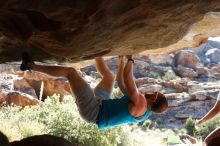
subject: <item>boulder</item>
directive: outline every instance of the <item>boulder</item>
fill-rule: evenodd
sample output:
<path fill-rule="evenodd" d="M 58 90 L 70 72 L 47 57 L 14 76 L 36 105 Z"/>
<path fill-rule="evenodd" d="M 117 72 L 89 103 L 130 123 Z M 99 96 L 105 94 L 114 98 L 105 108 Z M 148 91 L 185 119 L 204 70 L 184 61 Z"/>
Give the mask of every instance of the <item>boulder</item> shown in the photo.
<path fill-rule="evenodd" d="M 135 82 L 138 87 L 145 84 L 154 84 L 158 82 L 156 79 L 145 77 L 141 78 L 139 78 L 135 80 Z"/>
<path fill-rule="evenodd" d="M 140 88 L 139 86 L 139 91 L 142 93 L 147 93 L 160 92 L 161 91 L 163 87 L 161 85 L 155 84 L 151 85 L 147 84 L 142 85 Z"/>
<path fill-rule="evenodd" d="M 191 96 L 194 96 L 195 99 L 200 100 L 206 100 L 207 98 L 207 92 L 205 91 L 199 91 L 192 93 Z"/>
<path fill-rule="evenodd" d="M 188 90 L 187 86 L 183 85 L 184 84 L 178 83 L 178 82 L 174 80 L 175 81 L 164 81 L 160 83 L 162 86 L 169 88 L 175 89 L 176 93 L 186 92 Z"/>
<path fill-rule="evenodd" d="M 219 58 L 220 54 L 220 49 L 218 48 L 213 48 L 209 50 L 208 50 L 205 55 L 206 55 L 206 56 L 210 61 L 212 63 L 220 64 L 220 56 Z"/>
<path fill-rule="evenodd" d="M 169 94 L 165 94 L 165 97 L 170 100 L 173 100 L 179 98 L 177 97 L 182 97 L 182 93 L 167 93 Z"/>
<path fill-rule="evenodd" d="M 13 82 L 13 90 L 16 91 L 17 91 L 28 94 L 35 98 L 38 98 L 39 96 L 39 95 L 37 96 L 35 91 L 33 87 L 27 82 L 25 78 L 21 77 L 14 79 Z"/>
<path fill-rule="evenodd" d="M 220 73 L 220 64 L 215 66 L 214 66 L 210 69 L 210 73 L 213 74 Z"/>
<path fill-rule="evenodd" d="M 64 95 L 71 95 L 71 91 L 70 86 L 68 82 L 64 83 L 66 82 L 62 82 L 58 80 L 44 80 L 43 83 L 44 81 L 43 93 L 42 100 L 46 99 L 49 96 L 53 96 L 51 95 L 56 94 L 60 95 L 60 101 L 63 101 Z"/>
<path fill-rule="evenodd" d="M 169 65 L 170 67 L 173 63 L 173 54 L 167 54 L 169 55 L 164 54 L 166 55 L 150 55 L 148 56 L 150 63 L 159 65 L 163 65 L 168 66 Z"/>
<path fill-rule="evenodd" d="M 19 65 L 15 64 L 11 64 L 7 63 L 8 64 L 0 64 L 0 71 L 5 73 L 8 72 L 13 72 L 20 71 Z"/>
<path fill-rule="evenodd" d="M 174 57 L 174 63 L 175 67 L 181 66 L 189 68 L 195 69 L 198 67 L 196 66 L 201 66 L 201 61 L 200 59 L 193 51 L 189 50 L 180 50 L 182 51 L 177 52 Z"/>
<path fill-rule="evenodd" d="M 209 37 L 208 40 L 207 45 L 211 47 L 212 48 L 219 48 L 220 44 L 219 40 L 220 38 L 219 36 L 215 37 Z"/>
<path fill-rule="evenodd" d="M 176 66 L 178 67 L 174 67 L 174 72 L 175 70 L 176 74 L 180 75 L 182 77 L 186 77 L 192 79 L 198 76 L 198 73 L 191 68 L 188 68 L 181 65 Z"/>
<path fill-rule="evenodd" d="M 216 100 L 220 92 L 220 89 L 214 89 L 212 90 L 206 90 L 207 94 L 208 97 L 212 99 L 215 99 Z M 219 88 L 220 88 L 220 87 L 219 86 Z"/>
<path fill-rule="evenodd" d="M 1 73 L 0 76 L 0 89 L 12 90 L 13 88 L 13 84 L 12 80 L 16 77 L 18 76 L 11 74 L 9 74 Z"/>
<path fill-rule="evenodd" d="M 66 80 L 68 79 L 61 78 L 57 78 L 38 72 L 33 71 L 31 72 L 27 71 L 24 73 L 24 77 L 29 83 L 31 87 L 32 85 L 35 89 L 38 87 L 37 91 L 42 92 L 42 100 L 46 99 L 48 96 L 52 96 L 54 94 L 59 94 L 60 96 L 60 101 L 62 101 L 64 96 L 64 95 L 68 95 L 72 94 L 72 92 L 68 81 Z M 43 89 L 38 89 L 41 88 Z"/>
<path fill-rule="evenodd" d="M 220 34 L 219 27 L 219 17 L 218 13 L 220 8 L 219 0 L 214 0 L 210 1 L 202 0 L 195 4 L 195 2 L 186 0 L 180 2 L 177 0 L 168 1 L 150 0 L 117 0 L 113 1 L 105 0 L 63 0 L 54 0 L 51 4 L 51 0 L 0 0 L 0 40 L 1 48 L 0 57 L 0 62 L 19 61 L 21 53 L 28 50 L 35 60 L 39 61 L 56 59 L 58 61 L 75 62 L 94 58 L 98 56 L 108 55 L 131 54 L 135 54 L 147 50 L 151 53 L 159 54 L 169 51 L 174 51 L 180 48 L 196 46 L 202 43 L 196 36 L 201 34 L 209 36 L 216 36 Z"/>
<path fill-rule="evenodd" d="M 174 116 L 175 118 L 180 120 L 189 118 L 191 115 L 189 114 L 177 114 Z"/>
<path fill-rule="evenodd" d="M 18 72 L 6 73 L 1 73 L 0 76 L 1 76 L 0 80 L 1 92 L 1 96 L 3 97 L 1 103 L 7 101 L 6 104 L 11 104 L 10 100 L 13 98 L 12 104 L 13 103 L 17 104 L 15 105 L 25 106 L 25 104 L 29 105 L 35 104 L 35 99 L 33 103 L 30 101 L 29 103 L 29 96 L 31 101 L 33 97 L 34 98 L 37 99 L 42 100 L 46 99 L 48 96 L 52 96 L 54 94 L 59 94 L 60 96 L 60 101 L 62 101 L 64 96 L 64 95 L 68 95 L 72 94 L 72 92 L 69 83 L 67 79 L 61 78 L 55 78 L 39 72 L 32 71 L 32 72 L 27 71 L 23 73 Z M 28 98 L 27 100 L 26 102 L 26 98 Z M 25 94 L 24 96 L 22 95 Z"/>
<path fill-rule="evenodd" d="M 179 135 L 180 140 L 185 144 L 186 144 L 186 145 L 190 143 L 191 144 L 198 144 L 198 140 L 195 138 L 187 134 L 183 134 Z"/>
<path fill-rule="evenodd" d="M 206 67 L 197 67 L 196 70 L 195 70 L 199 77 L 200 76 L 204 76 L 208 77 L 210 73 L 209 69 Z"/>
<path fill-rule="evenodd" d="M 78 145 L 74 142 L 70 142 L 65 139 L 64 138 L 51 135 L 46 135 L 47 134 L 43 135 L 38 135 L 25 138 L 19 141 L 15 141 L 11 142 L 10 143 L 11 146 L 74 146 Z"/>
<path fill-rule="evenodd" d="M 29 105 L 35 105 L 39 103 L 39 101 L 33 97 L 27 94 L 19 92 L 13 91 L 8 91 L 2 90 L 0 93 L 0 104 L 13 105 L 15 105 L 23 107 Z"/>

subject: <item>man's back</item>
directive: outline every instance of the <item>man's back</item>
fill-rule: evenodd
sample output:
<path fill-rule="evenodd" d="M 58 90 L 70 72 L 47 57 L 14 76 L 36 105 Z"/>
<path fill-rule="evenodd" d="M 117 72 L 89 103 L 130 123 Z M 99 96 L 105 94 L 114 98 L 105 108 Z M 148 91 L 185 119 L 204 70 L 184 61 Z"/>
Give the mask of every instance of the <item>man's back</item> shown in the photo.
<path fill-rule="evenodd" d="M 115 99 L 103 100 L 99 111 L 98 120 L 97 124 L 100 129 L 120 125 L 126 123 L 136 123 L 142 121 L 147 118 L 151 115 L 151 111 L 148 109 L 146 113 L 140 118 L 137 119 L 130 114 L 128 106 L 129 106 L 130 101 L 130 97 L 128 96 L 124 96 L 119 99 Z"/>

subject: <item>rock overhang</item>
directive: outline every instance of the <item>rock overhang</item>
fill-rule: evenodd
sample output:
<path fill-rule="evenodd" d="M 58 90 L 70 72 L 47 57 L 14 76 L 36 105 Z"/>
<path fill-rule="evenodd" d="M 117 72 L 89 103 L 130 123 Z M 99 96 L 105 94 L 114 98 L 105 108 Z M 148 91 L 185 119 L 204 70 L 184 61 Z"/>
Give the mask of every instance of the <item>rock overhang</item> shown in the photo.
<path fill-rule="evenodd" d="M 0 62 L 19 61 L 21 53 L 25 51 L 30 53 L 34 60 L 42 61 L 45 60 L 52 60 L 66 62 L 76 62 L 94 58 L 98 56 L 106 56 L 124 54 L 133 54 L 141 52 L 160 54 L 174 51 L 181 48 L 188 47 L 193 47 L 198 45 L 210 36 L 215 36 L 220 35 L 220 5 L 218 0 L 209 1 L 205 0 L 192 1 L 188 0 L 179 1 L 175 0 L 170 1 L 148 0 L 116 0 L 112 1 L 106 0 L 95 0 L 91 1 L 85 0 L 67 0 L 63 1 L 57 0 L 53 1 L 47 0 L 1 0 L 0 5 L 1 9 L 0 14 Z"/>

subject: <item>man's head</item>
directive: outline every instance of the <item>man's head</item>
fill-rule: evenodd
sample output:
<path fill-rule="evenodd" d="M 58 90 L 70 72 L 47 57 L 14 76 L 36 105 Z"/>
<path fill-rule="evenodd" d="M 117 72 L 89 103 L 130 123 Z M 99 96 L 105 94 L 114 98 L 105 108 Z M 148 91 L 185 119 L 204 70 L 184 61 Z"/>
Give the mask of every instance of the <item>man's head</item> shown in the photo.
<path fill-rule="evenodd" d="M 168 103 L 166 97 L 162 94 L 158 92 L 154 92 L 156 93 L 148 94 L 149 93 L 145 94 L 145 98 L 147 99 L 148 104 L 153 112 L 160 113 L 161 113 L 167 110 L 168 108 Z"/>

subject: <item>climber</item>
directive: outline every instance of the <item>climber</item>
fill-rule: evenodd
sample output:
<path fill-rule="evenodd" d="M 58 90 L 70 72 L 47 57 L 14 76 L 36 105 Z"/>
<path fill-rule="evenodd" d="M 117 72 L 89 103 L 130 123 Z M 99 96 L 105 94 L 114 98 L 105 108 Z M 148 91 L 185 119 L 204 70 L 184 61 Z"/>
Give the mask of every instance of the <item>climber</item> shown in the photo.
<path fill-rule="evenodd" d="M 211 119 L 217 115 L 220 111 L 220 92 L 219 92 L 216 103 L 215 104 L 211 110 L 203 117 L 200 119 L 196 121 L 196 125 L 200 125 L 205 122 Z M 215 138 L 218 138 L 219 140 L 220 136 L 220 127 L 216 129 L 207 136 L 204 141 L 206 142 L 204 143 L 208 146 L 211 141 Z M 220 141 L 219 144 L 220 146 Z"/>
<path fill-rule="evenodd" d="M 142 121 L 146 119 L 151 115 L 151 111 L 159 113 L 166 111 L 168 107 L 167 101 L 164 95 L 158 92 L 143 95 L 138 91 L 135 83 L 133 77 L 133 65 L 134 61 L 131 56 L 127 56 L 127 64 L 125 60 L 125 56 L 119 56 L 119 67 L 117 75 L 117 80 L 120 88 L 124 95 L 121 98 L 111 99 L 111 96 L 115 79 L 116 78 L 105 63 L 103 59 L 99 57 L 95 59 L 96 67 L 97 71 L 102 75 L 102 79 L 97 86 L 93 90 L 88 84 L 74 68 L 57 66 L 48 66 L 38 65 L 33 62 L 30 58 L 26 52 L 22 56 L 22 63 L 20 67 L 23 71 L 32 69 L 33 70 L 42 72 L 54 76 L 61 76 L 66 77 L 69 81 L 72 90 L 75 95 L 76 99 L 76 103 L 78 107 L 81 117 L 88 122 L 92 123 L 96 123 L 100 129 L 107 128 L 118 125 L 126 123 L 137 123 Z"/>

